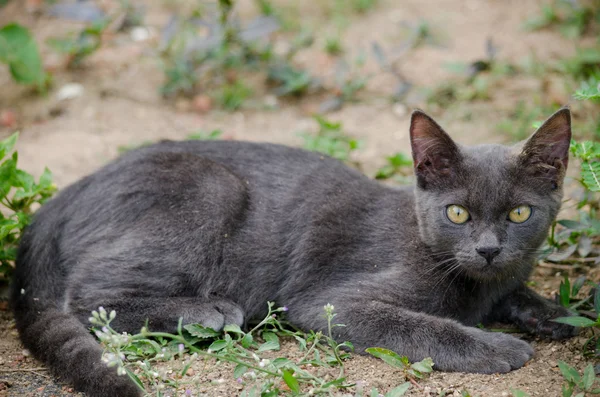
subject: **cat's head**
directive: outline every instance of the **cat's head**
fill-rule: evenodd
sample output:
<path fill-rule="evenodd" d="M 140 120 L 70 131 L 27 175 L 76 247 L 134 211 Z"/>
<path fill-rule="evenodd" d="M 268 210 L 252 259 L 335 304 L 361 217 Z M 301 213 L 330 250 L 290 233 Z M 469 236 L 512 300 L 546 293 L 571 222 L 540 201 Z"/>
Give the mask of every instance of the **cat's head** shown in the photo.
<path fill-rule="evenodd" d="M 416 178 L 416 203 L 421 239 L 437 253 L 455 257 L 447 264 L 475 279 L 503 279 L 509 277 L 527 277 L 536 256 L 561 205 L 563 181 L 567 167 L 571 133 L 570 110 L 563 108 L 551 116 L 526 142 L 513 146 L 498 145 L 460 146 L 431 118 L 421 111 L 412 113 L 410 135 Z"/>

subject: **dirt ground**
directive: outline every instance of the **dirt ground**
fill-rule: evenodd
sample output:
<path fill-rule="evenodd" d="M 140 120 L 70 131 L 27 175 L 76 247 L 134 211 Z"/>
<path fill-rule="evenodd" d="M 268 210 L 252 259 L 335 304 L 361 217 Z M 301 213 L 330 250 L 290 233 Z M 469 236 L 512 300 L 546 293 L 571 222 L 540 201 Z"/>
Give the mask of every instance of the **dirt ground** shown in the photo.
<path fill-rule="evenodd" d="M 38 176 L 47 165 L 61 188 L 96 169 L 118 155 L 118 147 L 167 138 L 180 140 L 196 130 L 222 129 L 226 137 L 240 140 L 265 141 L 296 145 L 302 143 L 296 132 L 317 128 L 311 116 L 316 99 L 280 100 L 275 110 L 256 109 L 227 112 L 216 110 L 203 114 L 192 111 L 188 100 L 166 101 L 157 93 L 163 77 L 156 59 L 148 49 L 152 42 L 134 42 L 127 33 L 120 33 L 87 60 L 84 68 L 68 72 L 58 67 L 61 59 L 42 44 L 41 48 L 46 64 L 55 69 L 54 86 L 46 96 L 40 97 L 13 83 L 5 69 L 0 67 L 0 110 L 14 111 L 21 134 L 18 145 L 20 167 Z M 435 86 L 453 75 L 441 65 L 448 62 L 471 61 L 484 57 L 486 39 L 492 37 L 502 59 L 516 63 L 532 53 L 543 63 L 575 53 L 575 43 L 552 31 L 523 32 L 523 20 L 539 10 L 541 1 L 447 0 L 381 0 L 375 8 L 362 16 L 351 17 L 351 25 L 344 34 L 343 44 L 352 52 L 367 49 L 377 40 L 384 48 L 392 48 L 403 39 L 399 22 L 426 19 L 444 38 L 441 45 L 420 47 L 409 52 L 401 63 L 401 71 L 415 86 L 404 105 L 394 105 L 382 98 L 390 93 L 391 76 L 378 75 L 369 82 L 368 90 L 382 94 L 364 102 L 349 104 L 329 116 L 342 122 L 347 132 L 363 141 L 363 147 L 354 155 L 369 176 L 384 163 L 385 156 L 400 151 L 409 153 L 408 130 L 410 109 L 419 106 L 431 111 L 442 125 L 460 142 L 467 144 L 507 141 L 493 126 L 513 109 L 517 100 L 541 95 L 565 104 L 570 101 L 569 94 L 558 80 L 541 81 L 525 77 L 511 80 L 497 89 L 492 99 L 457 109 L 427 108 L 421 88 Z M 422 389 L 413 388 L 408 395 L 431 396 L 468 390 L 475 396 L 509 396 L 512 388 L 522 389 L 534 396 L 559 396 L 562 382 L 557 359 L 582 368 L 589 362 L 579 353 L 584 336 L 565 342 L 532 341 L 537 353 L 534 359 L 523 368 L 505 375 L 479 375 L 437 372 L 421 383 Z M 73 395 L 68 387 L 55 383 L 39 363 L 26 355 L 19 343 L 8 311 L 0 305 L 0 396 L 48 396 Z M 40 44 L 48 37 L 79 28 L 79 24 L 26 12 L 20 1 L 14 1 L 0 11 L 0 25 L 15 20 L 31 28 Z M 346 366 L 350 381 L 363 381 L 367 391 L 372 385 L 385 392 L 402 381 L 397 373 L 385 364 L 373 358 L 355 356 Z M 227 364 L 196 370 L 202 383 L 201 396 L 233 396 L 239 392 Z M 171 7 L 186 1 L 165 1 L 146 2 L 146 24 L 155 38 L 168 20 Z M 318 32 L 331 31 L 331 23 L 320 17 L 320 2 L 301 2 L 295 5 L 300 16 L 309 20 Z M 535 289 L 550 297 L 556 291 L 561 277 L 552 269 L 538 268 L 535 274 Z M 307 50 L 299 54 L 300 62 L 317 73 L 334 62 L 319 49 Z M 63 85 L 72 82 L 81 84 L 84 89 L 82 96 L 66 101 L 57 100 L 56 94 Z M 294 344 L 285 343 L 280 354 L 295 355 Z M 240 13 L 254 13 L 249 1 L 241 1 Z M 14 129 L 0 127 L 0 138 L 8 136 Z M 270 96 L 259 96 L 258 101 L 273 101 Z M 375 68 L 370 60 L 366 68 Z M 223 378 L 224 383 L 210 381 Z M 281 1 L 285 6 L 294 1 Z"/>

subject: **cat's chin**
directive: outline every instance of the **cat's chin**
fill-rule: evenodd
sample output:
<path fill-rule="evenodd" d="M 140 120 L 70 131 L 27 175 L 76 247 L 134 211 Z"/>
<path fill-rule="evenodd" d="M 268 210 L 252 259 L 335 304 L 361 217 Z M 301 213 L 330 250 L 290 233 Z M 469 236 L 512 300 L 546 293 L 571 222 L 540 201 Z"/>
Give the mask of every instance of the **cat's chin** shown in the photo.
<path fill-rule="evenodd" d="M 471 263 L 462 265 L 463 270 L 470 278 L 485 281 L 499 280 L 503 278 L 507 271 L 506 266 L 500 263 L 496 264 L 494 263 L 490 264 Z"/>

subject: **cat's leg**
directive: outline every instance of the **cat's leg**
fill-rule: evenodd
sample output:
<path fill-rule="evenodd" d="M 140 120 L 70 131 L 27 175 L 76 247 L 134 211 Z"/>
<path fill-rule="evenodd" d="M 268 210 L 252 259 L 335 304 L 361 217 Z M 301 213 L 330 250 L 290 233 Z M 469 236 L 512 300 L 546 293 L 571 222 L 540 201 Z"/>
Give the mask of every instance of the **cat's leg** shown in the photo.
<path fill-rule="evenodd" d="M 487 332 L 477 328 L 464 326 L 453 320 L 411 311 L 401 307 L 375 300 L 365 300 L 364 297 L 349 296 L 345 290 L 337 294 L 328 294 L 325 300 L 318 298 L 308 298 L 289 305 L 288 319 L 300 328 L 327 331 L 327 325 L 323 310 L 323 304 L 330 303 L 334 305 L 336 314 L 335 322 L 346 326 L 334 328 L 334 338 L 338 341 L 350 341 L 361 354 L 367 347 L 383 347 L 408 357 L 412 362 L 431 356 L 437 370 L 479 373 L 503 373 L 522 367 L 533 355 L 533 349 L 529 344 L 508 334 Z"/>
<path fill-rule="evenodd" d="M 182 318 L 183 325 L 197 323 L 220 331 L 226 324 L 235 324 L 242 327 L 244 320 L 244 314 L 241 307 L 232 301 L 217 298 L 208 300 L 199 298 L 183 297 L 131 297 L 122 299 L 101 299 L 94 303 L 82 305 L 74 301 L 71 305 L 71 311 L 76 314 L 82 323 L 89 325 L 89 318 L 92 310 L 96 310 L 102 305 L 108 312 L 115 310 L 117 315 L 110 325 L 117 331 L 121 332 L 136 333 L 147 323 L 151 331 L 176 333 L 179 319 Z"/>
<path fill-rule="evenodd" d="M 569 310 L 539 295 L 535 292 L 525 286 L 521 286 L 507 296 L 494 307 L 490 316 L 486 321 L 488 322 L 495 321 L 513 323 L 523 330 L 527 332 L 554 339 L 562 339 L 571 337 L 577 334 L 577 328 L 569 325 L 555 322 L 550 320 L 560 317 L 565 317 L 573 315 Z"/>

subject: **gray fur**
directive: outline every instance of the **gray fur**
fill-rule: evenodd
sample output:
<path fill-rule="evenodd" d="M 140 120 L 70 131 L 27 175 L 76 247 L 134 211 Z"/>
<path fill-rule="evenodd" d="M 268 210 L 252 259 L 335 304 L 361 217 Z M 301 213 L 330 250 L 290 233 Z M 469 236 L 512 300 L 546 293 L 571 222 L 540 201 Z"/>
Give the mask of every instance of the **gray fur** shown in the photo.
<path fill-rule="evenodd" d="M 100 306 L 117 311 L 115 329 L 136 333 L 147 319 L 152 330 L 175 331 L 178 317 L 219 329 L 228 323 L 243 325 L 264 316 L 267 300 L 289 307 L 288 319 L 303 330 L 327 328 L 322 306 L 332 303 L 344 328 L 336 328 L 336 338 L 352 341 L 360 352 L 371 346 L 386 347 L 417 361 L 431 355 L 439 370 L 489 373 L 506 372 L 520 367 L 534 355 L 529 344 L 510 335 L 485 332 L 473 326 L 481 322 L 498 320 L 515 323 L 526 331 L 559 339 L 573 335 L 574 328 L 547 321 L 569 313 L 525 287 L 539 248 L 560 205 L 570 137 L 570 117 L 567 108 L 556 113 L 521 149 L 499 145 L 460 147 L 429 117 L 418 111 L 412 114 L 411 135 L 417 180 L 416 188 L 391 189 L 326 156 L 276 145 L 235 142 L 164 142 L 129 153 L 69 187 L 41 208 L 22 237 L 11 299 L 22 343 L 58 375 L 92 396 L 139 396 L 131 381 L 100 363 L 101 350 L 87 330 L 89 313 Z M 445 207 L 457 203 L 470 210 L 473 219 L 463 225 L 452 224 L 445 216 Z M 531 220 L 519 225 L 507 221 L 507 212 L 524 202 L 535 207 Z M 475 250 L 482 246 L 497 246 L 501 253 L 489 263 Z"/>

